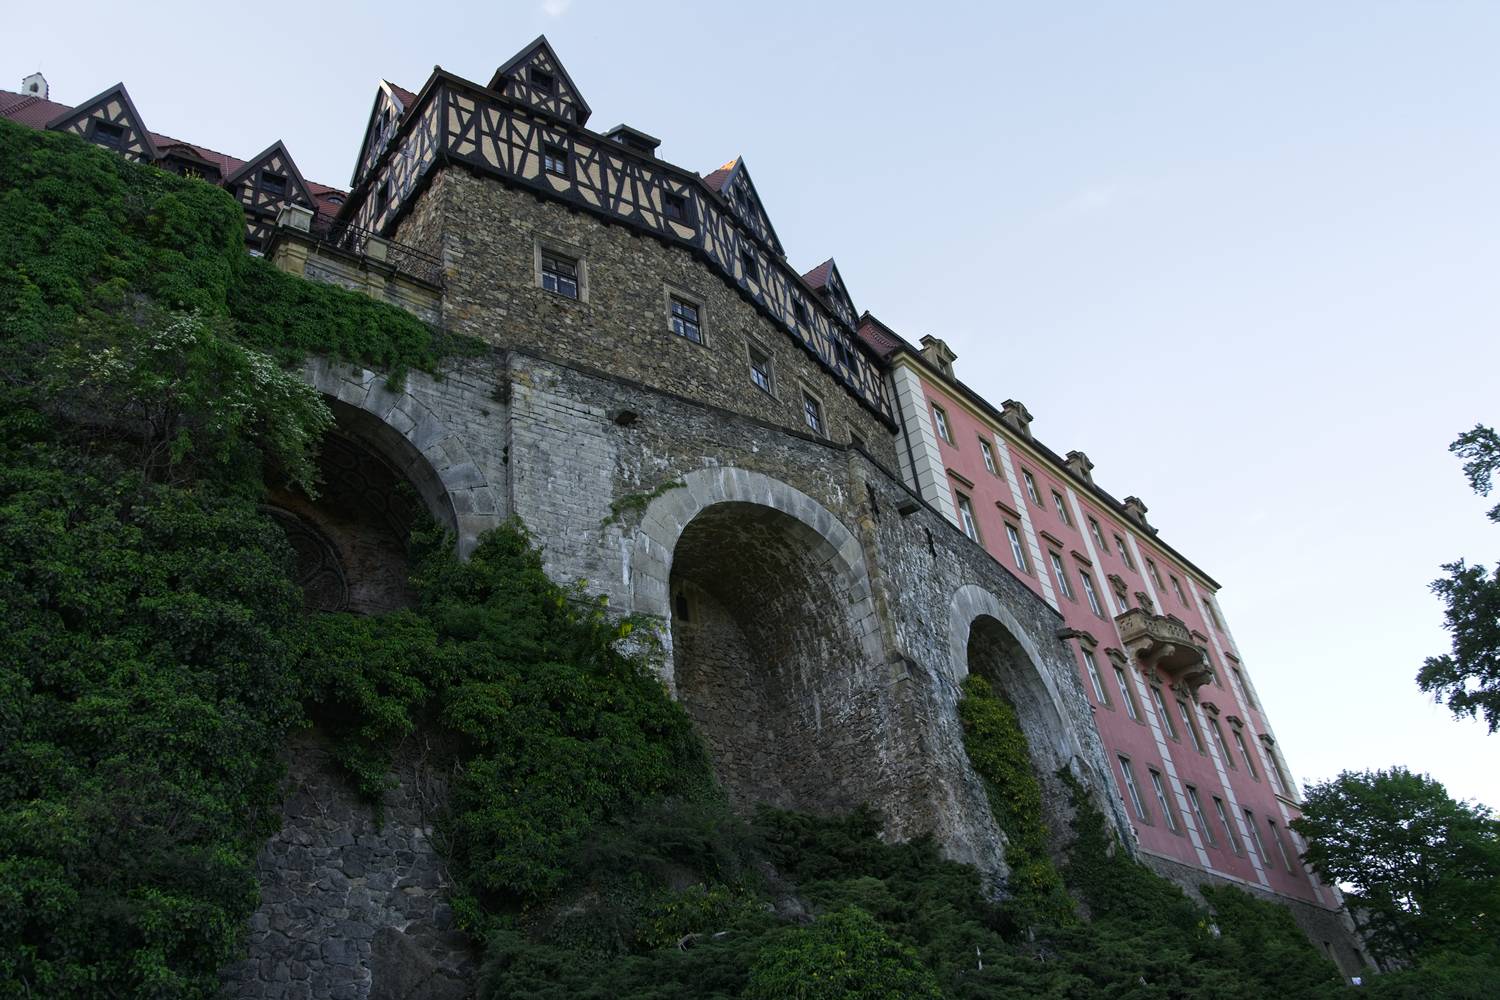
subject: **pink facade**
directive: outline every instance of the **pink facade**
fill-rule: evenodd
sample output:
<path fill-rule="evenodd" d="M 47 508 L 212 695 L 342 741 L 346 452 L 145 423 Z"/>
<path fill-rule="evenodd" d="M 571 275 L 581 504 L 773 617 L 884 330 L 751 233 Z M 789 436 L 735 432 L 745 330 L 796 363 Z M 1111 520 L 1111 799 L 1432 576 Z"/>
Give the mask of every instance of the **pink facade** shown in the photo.
<path fill-rule="evenodd" d="M 1286 824 L 1297 815 L 1296 791 L 1232 637 L 1214 600 L 1218 584 L 1159 539 L 1136 498 L 1118 501 L 1093 484 L 1089 459 L 1078 451 L 1061 457 L 1031 437 L 1025 406 L 1010 400 L 998 411 L 952 377 L 953 355 L 941 341 L 925 338 L 919 351 L 867 314 L 860 334 L 890 361 L 902 426 L 903 473 L 918 492 L 1061 614 L 1114 776 L 1147 860 L 1173 863 L 1330 909 L 1338 907 L 1336 896 L 1297 861 L 1300 846 Z M 1162 635 L 1178 637 L 1174 646 L 1159 641 Z"/>

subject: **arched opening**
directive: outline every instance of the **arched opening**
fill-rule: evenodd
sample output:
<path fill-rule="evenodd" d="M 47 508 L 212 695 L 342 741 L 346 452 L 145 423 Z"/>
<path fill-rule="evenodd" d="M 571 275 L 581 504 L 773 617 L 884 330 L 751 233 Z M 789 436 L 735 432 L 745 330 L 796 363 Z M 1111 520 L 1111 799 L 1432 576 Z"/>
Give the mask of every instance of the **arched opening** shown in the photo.
<path fill-rule="evenodd" d="M 965 653 L 968 673 L 984 678 L 994 691 L 1013 706 L 1028 748 L 1033 770 L 1041 789 L 1049 843 L 1054 852 L 1062 848 L 1071 811 L 1066 790 L 1057 775 L 1058 769 L 1066 765 L 1070 756 L 1062 743 L 1066 736 L 1053 696 L 1044 683 L 1030 654 L 1010 628 L 992 615 L 980 614 L 971 621 Z"/>
<path fill-rule="evenodd" d="M 826 538 L 798 517 L 757 503 L 729 501 L 706 506 L 685 525 L 673 549 L 669 584 L 673 670 L 678 697 L 707 744 L 719 778 L 737 808 L 760 804 L 819 812 L 839 811 L 876 798 L 875 753 L 863 743 L 880 731 L 873 721 L 880 708 L 856 614 L 864 598 L 856 575 Z"/>
<path fill-rule="evenodd" d="M 302 587 L 307 610 L 376 613 L 409 606 L 414 598 L 409 584 L 408 535 L 424 503 L 409 478 L 349 430 L 342 420 L 322 440 L 317 461 L 320 480 L 316 499 L 291 486 L 277 485 L 269 491 L 265 506 L 287 534 L 295 554 L 294 579 Z"/>

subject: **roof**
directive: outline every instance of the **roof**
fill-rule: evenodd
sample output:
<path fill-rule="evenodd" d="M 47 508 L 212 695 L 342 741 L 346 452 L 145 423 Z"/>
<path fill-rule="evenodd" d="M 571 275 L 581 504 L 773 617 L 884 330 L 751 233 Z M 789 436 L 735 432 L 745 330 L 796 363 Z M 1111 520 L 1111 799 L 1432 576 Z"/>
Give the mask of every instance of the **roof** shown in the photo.
<path fill-rule="evenodd" d="M 735 158 L 710 173 L 703 178 L 704 184 L 717 193 L 721 191 L 738 162 L 738 158 Z"/>
<path fill-rule="evenodd" d="M 410 110 L 415 103 L 416 99 L 415 93 L 396 85 L 389 80 L 385 80 L 385 82 L 406 110 Z"/>
<path fill-rule="evenodd" d="M 52 120 L 71 109 L 67 106 L 31 95 L 0 90 L 0 116 L 34 128 L 43 128 Z"/>
<path fill-rule="evenodd" d="M 901 347 L 907 346 L 903 340 L 871 314 L 867 312 L 861 317 L 857 332 L 858 337 L 877 352 L 879 358 L 884 359 Z"/>
<path fill-rule="evenodd" d="M 816 290 L 821 290 L 826 287 L 834 267 L 834 259 L 830 258 L 802 276 L 803 280 L 810 286 Z"/>
<path fill-rule="evenodd" d="M 48 123 L 75 108 L 29 95 L 0 90 L 0 116 L 34 128 L 43 129 Z M 166 153 L 173 147 L 182 147 L 193 156 L 216 167 L 222 178 L 226 178 L 244 167 L 248 161 L 203 146 L 158 133 L 147 131 L 150 139 L 160 152 Z M 308 181 L 307 188 L 316 201 L 319 213 L 335 215 L 347 192 L 339 188 Z M 338 203 L 328 200 L 336 196 L 340 199 Z"/>

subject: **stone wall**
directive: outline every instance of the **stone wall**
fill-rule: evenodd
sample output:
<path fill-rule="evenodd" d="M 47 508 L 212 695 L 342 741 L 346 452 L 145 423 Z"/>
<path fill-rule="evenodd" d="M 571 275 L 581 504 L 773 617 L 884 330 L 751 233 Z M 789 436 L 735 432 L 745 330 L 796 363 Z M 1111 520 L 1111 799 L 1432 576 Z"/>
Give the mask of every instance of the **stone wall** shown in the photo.
<path fill-rule="evenodd" d="M 334 762 L 327 744 L 313 731 L 296 737 L 287 748 L 282 829 L 268 841 L 257 858 L 262 903 L 250 919 L 247 958 L 226 970 L 221 997 L 302 1000 L 460 1000 L 471 995 L 477 961 L 466 936 L 455 930 L 447 895 L 450 883 L 442 856 L 434 842 L 433 816 L 446 795 L 442 768 L 435 766 L 419 735 L 401 747 L 393 772 L 397 786 L 385 795 L 382 817 L 358 797 Z"/>
<path fill-rule="evenodd" d="M 794 429 L 804 429 L 803 391 L 810 393 L 822 403 L 827 437 L 842 444 L 856 434 L 888 468 L 896 465 L 891 430 L 818 364 L 807 351 L 684 248 L 672 246 L 455 167 L 440 171 L 399 226 L 395 239 L 440 255 L 446 268 L 443 326 L 501 347 L 521 347 L 599 368 L 647 385 Z M 580 298 L 573 301 L 540 288 L 538 246 L 547 246 L 581 261 L 584 273 Z M 705 343 L 699 345 L 670 331 L 668 297 L 674 293 L 699 304 Z M 750 380 L 748 351 L 753 344 L 772 359 L 774 396 L 761 390 Z"/>

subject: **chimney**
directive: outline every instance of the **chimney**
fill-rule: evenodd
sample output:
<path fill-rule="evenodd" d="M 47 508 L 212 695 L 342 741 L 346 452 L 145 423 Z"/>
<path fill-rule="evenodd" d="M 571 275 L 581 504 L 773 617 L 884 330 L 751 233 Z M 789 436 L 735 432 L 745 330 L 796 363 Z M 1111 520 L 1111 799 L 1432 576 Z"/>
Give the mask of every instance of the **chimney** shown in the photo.
<path fill-rule="evenodd" d="M 921 338 L 921 353 L 924 358 L 946 376 L 950 378 L 954 378 L 953 362 L 956 358 L 956 354 L 951 350 L 944 340 L 927 335 Z"/>
<path fill-rule="evenodd" d="M 1029 426 L 1033 419 L 1031 414 L 1023 404 L 1015 400 L 1006 400 L 1002 405 L 1001 420 L 1023 437 L 1030 440 L 1032 436 Z"/>
<path fill-rule="evenodd" d="M 1067 453 L 1065 464 L 1070 471 L 1090 485 L 1094 485 L 1091 473 L 1094 464 L 1083 451 L 1074 450 Z"/>
<path fill-rule="evenodd" d="M 39 98 L 45 100 L 49 100 L 49 88 L 46 80 L 42 73 L 38 72 L 25 77 L 21 84 L 21 92 L 26 95 Z"/>
<path fill-rule="evenodd" d="M 1140 498 L 1132 496 L 1126 498 L 1123 502 L 1125 514 L 1142 528 L 1154 535 L 1157 531 L 1147 522 L 1146 515 L 1148 509 Z"/>

